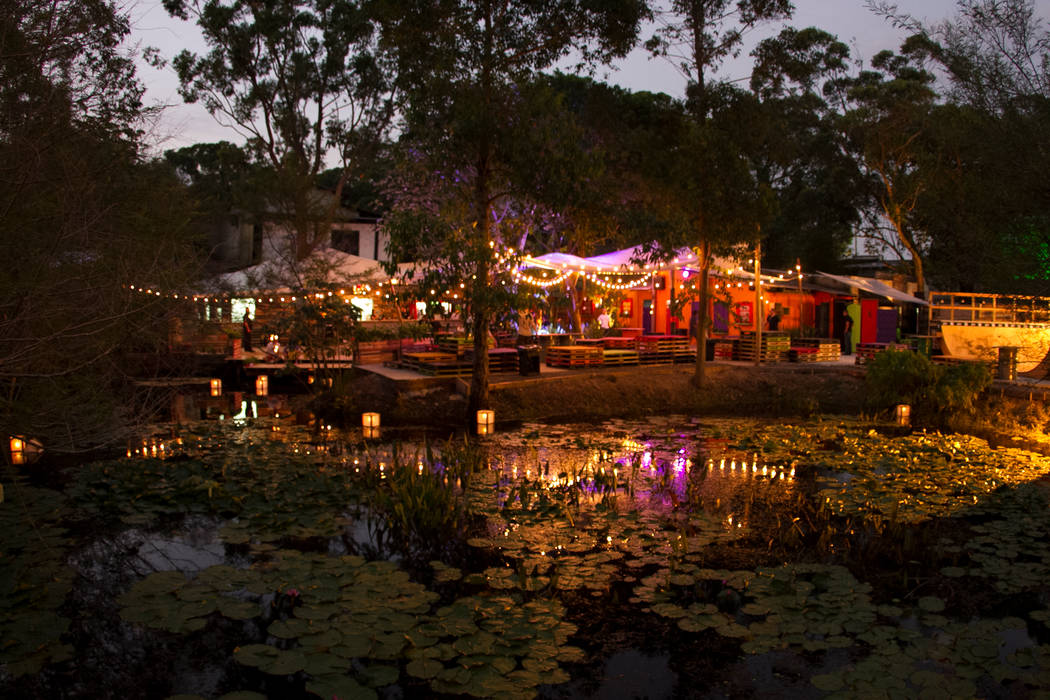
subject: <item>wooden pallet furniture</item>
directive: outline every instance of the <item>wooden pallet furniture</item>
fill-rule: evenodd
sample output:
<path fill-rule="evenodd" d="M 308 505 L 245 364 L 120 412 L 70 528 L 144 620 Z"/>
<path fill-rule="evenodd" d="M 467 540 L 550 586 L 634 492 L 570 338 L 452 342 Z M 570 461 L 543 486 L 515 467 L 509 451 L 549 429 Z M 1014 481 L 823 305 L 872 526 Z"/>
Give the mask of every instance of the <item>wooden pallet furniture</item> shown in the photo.
<path fill-rule="evenodd" d="M 774 362 L 788 359 L 788 353 L 790 349 L 790 337 L 786 331 L 771 331 L 762 333 L 760 343 L 758 342 L 754 331 L 741 331 L 741 336 L 737 348 L 737 359 L 743 361 L 753 361 Z"/>
<path fill-rule="evenodd" d="M 799 362 L 810 362 L 837 361 L 840 357 L 840 342 L 832 338 L 797 338 L 791 341 L 791 348 L 789 354 L 789 360 Z"/>
<path fill-rule="evenodd" d="M 891 343 L 861 343 L 857 345 L 855 353 L 855 364 L 861 365 L 869 362 L 879 353 L 888 350 L 908 351 L 909 347 L 905 344 Z"/>
<path fill-rule="evenodd" d="M 581 345 L 573 345 L 571 346 L 553 346 L 547 349 L 546 358 L 546 365 L 553 367 L 566 367 L 571 368 L 601 366 L 604 360 L 604 351 L 601 347 Z"/>
<path fill-rule="evenodd" d="M 737 340 L 732 338 L 722 338 L 716 340 L 713 344 L 713 360 L 725 360 L 730 361 L 735 359 L 737 354 Z"/>
<path fill-rule="evenodd" d="M 433 351 L 403 352 L 400 363 L 403 368 L 421 372 L 422 365 L 454 362 L 458 359 L 455 354 Z"/>
<path fill-rule="evenodd" d="M 602 339 L 603 347 L 607 349 L 616 349 L 637 351 L 639 339 L 637 336 L 610 336 Z"/>
<path fill-rule="evenodd" d="M 627 366 L 639 364 L 639 357 L 638 352 L 634 350 L 614 349 L 603 349 L 603 364 L 606 366 Z"/>
<path fill-rule="evenodd" d="M 638 347 L 639 363 L 644 364 L 662 364 L 673 363 L 680 354 L 685 355 L 689 354 L 688 338 L 684 336 L 658 335 L 649 335 L 638 338 Z"/>
<path fill-rule="evenodd" d="M 436 342 L 438 349 L 443 352 L 450 353 L 458 356 L 462 355 L 468 350 L 473 348 L 473 339 L 465 336 L 438 336 Z"/>
<path fill-rule="evenodd" d="M 473 363 L 465 360 L 452 360 L 454 361 L 422 363 L 418 371 L 420 374 L 431 376 L 468 376 L 472 373 Z"/>
<path fill-rule="evenodd" d="M 489 363 L 489 371 L 492 373 L 516 373 L 518 370 L 518 353 L 516 348 L 506 348 L 498 347 L 488 349 Z M 474 354 L 472 350 L 465 354 L 465 359 L 472 363 Z"/>

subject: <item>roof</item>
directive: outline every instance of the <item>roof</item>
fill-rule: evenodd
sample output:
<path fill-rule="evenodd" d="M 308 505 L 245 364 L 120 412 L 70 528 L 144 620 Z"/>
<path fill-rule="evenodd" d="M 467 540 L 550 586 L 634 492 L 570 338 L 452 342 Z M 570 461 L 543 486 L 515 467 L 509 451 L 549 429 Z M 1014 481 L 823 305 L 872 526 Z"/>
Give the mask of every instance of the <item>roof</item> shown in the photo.
<path fill-rule="evenodd" d="M 818 271 L 817 275 L 834 281 L 851 288 L 856 288 L 877 296 L 881 296 L 891 300 L 928 306 L 929 302 L 902 291 L 875 279 L 849 275 L 835 275 Z"/>
<path fill-rule="evenodd" d="M 247 291 L 279 291 L 302 287 L 305 280 L 320 276 L 331 281 L 350 284 L 383 281 L 389 277 L 384 270 L 381 262 L 326 248 L 317 250 L 305 259 L 293 265 L 283 260 L 268 261 L 237 271 L 219 275 L 208 281 L 207 286 L 220 290 Z M 412 277 L 412 264 L 398 265 L 398 274 L 403 280 Z"/>

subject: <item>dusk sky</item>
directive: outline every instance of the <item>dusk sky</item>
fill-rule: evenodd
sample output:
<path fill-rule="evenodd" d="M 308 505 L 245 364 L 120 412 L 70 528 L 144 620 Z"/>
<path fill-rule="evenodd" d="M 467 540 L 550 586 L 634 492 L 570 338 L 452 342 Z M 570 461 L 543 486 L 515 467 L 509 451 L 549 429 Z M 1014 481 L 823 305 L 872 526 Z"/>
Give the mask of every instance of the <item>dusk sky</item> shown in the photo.
<path fill-rule="evenodd" d="M 883 48 L 897 49 L 902 33 L 866 9 L 865 0 L 795 0 L 796 12 L 789 24 L 796 27 L 817 26 L 830 31 L 852 47 L 854 57 L 866 61 Z M 146 104 L 169 104 L 154 131 L 152 140 L 161 151 L 198 142 L 223 140 L 240 141 L 234 131 L 221 126 L 199 106 L 183 104 L 177 92 L 177 81 L 171 68 L 160 72 L 142 64 L 139 75 L 147 87 Z M 142 48 L 154 46 L 168 59 L 184 48 L 200 51 L 206 49 L 194 24 L 171 19 L 157 0 L 141 0 L 132 6 L 133 32 L 132 40 Z M 645 50 L 638 49 L 618 65 L 619 71 L 601 70 L 597 77 L 633 90 L 645 90 L 682 95 L 685 82 L 672 64 L 662 59 L 651 59 Z M 899 9 L 935 24 L 954 13 L 955 0 L 898 0 Z M 725 65 L 717 78 L 747 79 L 751 62 L 745 51 L 740 58 Z M 780 30 L 780 25 L 768 25 L 749 37 L 749 44 Z"/>

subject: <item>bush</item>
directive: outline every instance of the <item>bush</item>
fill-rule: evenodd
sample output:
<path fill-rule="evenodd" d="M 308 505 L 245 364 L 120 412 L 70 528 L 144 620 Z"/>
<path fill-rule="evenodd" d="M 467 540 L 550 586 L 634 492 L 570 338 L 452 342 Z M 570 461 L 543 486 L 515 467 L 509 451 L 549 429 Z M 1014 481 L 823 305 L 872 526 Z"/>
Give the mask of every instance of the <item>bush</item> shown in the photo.
<path fill-rule="evenodd" d="M 876 355 L 868 366 L 866 377 L 869 405 L 878 410 L 887 409 L 897 404 L 904 403 L 912 405 L 914 415 L 919 418 L 941 419 L 951 413 L 972 411 L 977 397 L 991 382 L 991 374 L 986 366 L 975 363 L 965 363 L 948 367 L 936 365 L 925 355 L 913 352 L 887 350 Z"/>

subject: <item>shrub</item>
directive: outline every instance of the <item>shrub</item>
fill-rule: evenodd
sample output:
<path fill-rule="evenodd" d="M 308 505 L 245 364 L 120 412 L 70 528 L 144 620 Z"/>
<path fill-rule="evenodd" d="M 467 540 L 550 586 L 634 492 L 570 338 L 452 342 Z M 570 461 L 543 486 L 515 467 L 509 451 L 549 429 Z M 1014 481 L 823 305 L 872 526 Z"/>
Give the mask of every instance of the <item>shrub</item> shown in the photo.
<path fill-rule="evenodd" d="M 948 367 L 936 365 L 925 355 L 913 352 L 888 350 L 877 354 L 869 364 L 866 376 L 869 405 L 878 410 L 887 409 L 896 404 L 905 403 L 912 405 L 915 416 L 928 419 L 941 419 L 953 412 L 972 412 L 977 396 L 991 383 L 991 374 L 986 366 L 975 363 L 965 363 Z"/>

